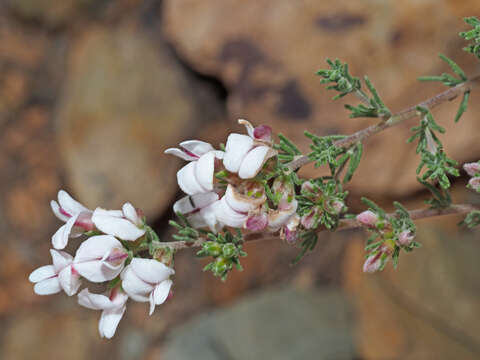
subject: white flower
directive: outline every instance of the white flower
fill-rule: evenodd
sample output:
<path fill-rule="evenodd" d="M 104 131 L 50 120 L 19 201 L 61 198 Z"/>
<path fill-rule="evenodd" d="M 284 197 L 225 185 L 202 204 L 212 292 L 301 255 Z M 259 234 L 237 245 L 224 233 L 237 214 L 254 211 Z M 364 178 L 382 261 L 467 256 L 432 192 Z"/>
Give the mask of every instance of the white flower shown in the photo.
<path fill-rule="evenodd" d="M 217 232 L 217 225 L 218 223 L 215 214 L 213 205 L 219 198 L 218 194 L 211 192 L 206 193 L 202 193 L 184 197 L 176 202 L 173 207 L 174 212 L 184 214 L 188 221 L 193 228 L 199 228 L 208 227 L 213 232 Z"/>
<path fill-rule="evenodd" d="M 100 208 L 95 209 L 92 216 L 92 220 L 96 227 L 105 234 L 112 235 L 123 240 L 133 241 L 144 235 L 146 230 L 145 231 L 143 220 L 139 217 L 136 209 L 129 203 L 125 203 L 122 208 L 122 210 L 107 210 Z"/>
<path fill-rule="evenodd" d="M 116 238 L 110 235 L 99 235 L 97 236 L 92 236 L 81 244 L 77 251 L 73 262 L 76 270 L 80 275 L 93 282 L 102 282 L 111 280 L 120 274 L 124 266 L 124 262 L 128 256 L 127 252 Z"/>
<path fill-rule="evenodd" d="M 249 213 L 254 211 L 266 201 L 266 197 L 261 191 L 257 197 L 243 194 L 240 191 L 229 184 L 225 194 L 218 202 L 214 208 L 215 215 L 218 221 L 225 225 L 233 227 L 241 227 L 245 226 Z M 256 195 L 257 191 L 252 191 Z"/>
<path fill-rule="evenodd" d="M 121 319 L 126 309 L 126 303 L 128 299 L 128 295 L 118 286 L 111 289 L 107 297 L 106 295 L 90 293 L 88 289 L 83 289 L 78 295 L 78 302 L 80 305 L 93 310 L 103 310 L 99 322 L 99 332 L 101 336 L 109 339 L 112 338 Z"/>
<path fill-rule="evenodd" d="M 42 266 L 31 273 L 29 277 L 30 282 L 35 283 L 34 292 L 39 295 L 48 295 L 58 293 L 63 289 L 68 296 L 74 295 L 78 290 L 81 284 L 80 277 L 72 265 L 72 256 L 65 252 L 51 249 L 50 251 L 52 258 L 53 265 Z"/>
<path fill-rule="evenodd" d="M 273 156 L 276 155 L 276 151 L 272 149 L 270 141 L 271 131 L 270 127 L 262 126 L 261 137 L 255 137 L 255 129 L 247 120 L 239 120 L 239 123 L 246 126 L 249 136 L 245 135 L 233 133 L 228 136 L 223 161 L 224 167 L 229 171 L 235 173 L 242 179 L 249 179 L 255 177 L 261 169 L 266 161 Z M 268 136 L 264 135 L 268 132 Z M 267 128 L 270 132 L 266 131 Z"/>
<path fill-rule="evenodd" d="M 190 195 L 201 193 L 209 192 L 213 190 L 213 186 L 215 165 L 215 159 L 222 159 L 224 153 L 213 148 L 211 144 L 197 140 L 191 140 L 180 143 L 182 149 L 172 148 L 165 150 L 166 154 L 174 155 L 190 162 L 177 172 L 177 181 L 182 191 Z"/>
<path fill-rule="evenodd" d="M 122 288 L 133 300 L 141 302 L 150 302 L 150 315 L 154 312 L 155 306 L 164 303 L 168 297 L 173 282 L 168 278 L 175 273 L 173 269 L 158 261 L 153 259 L 133 258 L 131 262 L 121 274 L 122 282 Z"/>
<path fill-rule="evenodd" d="M 87 208 L 75 200 L 64 190 L 60 190 L 58 193 L 58 204 L 56 201 L 52 200 L 50 204 L 55 215 L 61 220 L 65 222 L 52 237 L 52 244 L 55 249 L 61 249 L 65 248 L 70 237 L 77 237 L 86 231 L 93 230 L 94 226 L 91 220 L 92 211 Z"/>

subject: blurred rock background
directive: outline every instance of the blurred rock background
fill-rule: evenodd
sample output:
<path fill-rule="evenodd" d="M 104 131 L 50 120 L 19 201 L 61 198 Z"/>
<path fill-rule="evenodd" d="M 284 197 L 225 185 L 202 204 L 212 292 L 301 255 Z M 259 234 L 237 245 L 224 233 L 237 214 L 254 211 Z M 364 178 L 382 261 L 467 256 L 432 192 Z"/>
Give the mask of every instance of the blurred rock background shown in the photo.
<path fill-rule="evenodd" d="M 50 237 L 59 225 L 48 205 L 61 187 L 89 206 L 117 207 L 127 200 L 144 209 L 158 231 L 167 237 L 171 203 L 180 196 L 174 176 L 181 163 L 162 154 L 164 149 L 192 137 L 220 143 L 231 129 L 241 131 L 235 120 L 240 117 L 267 124 L 296 141 L 304 151 L 308 146 L 303 129 L 319 134 L 350 133 L 370 124 L 368 119 L 348 119 L 341 101 L 334 102 L 314 74 L 329 56 L 347 61 L 355 75 L 368 74 L 392 110 L 400 110 L 440 91 L 442 87 L 416 82 L 418 75 L 442 73 L 448 69 L 436 58 L 439 51 L 454 59 L 470 73 L 478 71 L 478 62 L 460 50 L 464 44 L 456 34 L 464 29 L 461 18 L 480 14 L 480 2 L 473 0 L 336 1 L 246 0 L 1 0 L 0 7 L 0 225 L 2 248 L 0 255 L 0 359 L 324 359 L 479 359 L 480 351 L 479 233 L 457 229 L 455 218 L 422 221 L 419 236 L 424 248 L 401 259 L 399 269 L 372 276 L 361 274 L 363 233 L 355 232 L 323 235 L 314 253 L 297 266 L 288 266 L 296 251 L 277 241 L 248 244 L 243 273 L 233 273 L 225 284 L 200 271 L 202 264 L 189 250 L 177 255 L 174 298 L 148 318 L 146 304 L 131 303 L 113 341 L 100 340 L 97 331 L 98 312 L 78 307 L 75 299 L 60 295 L 45 297 L 35 296 L 26 276 L 35 268 L 49 262 Z M 368 140 L 361 167 L 349 188 L 351 195 L 350 210 L 360 211 L 359 197 L 366 194 L 387 207 L 393 199 L 404 201 L 407 206 L 420 206 L 424 195 L 415 180 L 416 157 L 412 146 L 405 146 L 412 121 Z M 449 155 L 462 162 L 479 159 L 480 103 L 475 92 L 468 111 L 458 125 L 452 124 L 457 104 L 448 104 L 435 111 L 439 123 L 450 131 L 444 142 Z M 460 201 L 480 202 L 464 189 L 466 178 L 457 179 L 453 195 Z M 305 168 L 301 172 L 312 175 L 314 168 Z"/>

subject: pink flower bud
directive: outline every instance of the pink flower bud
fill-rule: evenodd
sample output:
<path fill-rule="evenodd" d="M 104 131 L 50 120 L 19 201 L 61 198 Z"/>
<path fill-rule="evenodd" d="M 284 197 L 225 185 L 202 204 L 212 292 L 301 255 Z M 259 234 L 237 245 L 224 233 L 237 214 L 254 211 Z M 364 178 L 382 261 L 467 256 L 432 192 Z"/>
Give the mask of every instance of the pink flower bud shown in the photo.
<path fill-rule="evenodd" d="M 378 253 L 374 255 L 370 255 L 366 260 L 363 266 L 363 272 L 367 273 L 371 273 L 375 272 L 379 270 L 382 264 L 381 257 L 383 253 L 382 252 L 378 252 Z"/>
<path fill-rule="evenodd" d="M 336 214 L 340 214 L 342 211 L 344 207 L 344 203 L 343 202 L 338 200 L 334 200 L 332 204 L 332 207 Z"/>
<path fill-rule="evenodd" d="M 246 221 L 245 226 L 248 230 L 255 231 L 259 231 L 263 230 L 267 227 L 268 223 L 268 216 L 264 213 L 259 213 L 261 214 L 250 215 Z"/>
<path fill-rule="evenodd" d="M 284 237 L 288 244 L 292 245 L 296 243 L 297 239 L 297 232 L 298 231 L 294 230 L 293 231 L 288 228 L 288 226 L 285 226 L 283 230 Z"/>
<path fill-rule="evenodd" d="M 468 183 L 468 184 L 472 189 L 476 191 L 480 191 L 480 177 L 472 177 Z"/>
<path fill-rule="evenodd" d="M 415 235 L 409 230 L 405 230 L 401 232 L 398 237 L 398 243 L 401 245 L 407 246 L 411 244 L 411 243 L 415 237 Z"/>
<path fill-rule="evenodd" d="M 254 128 L 253 134 L 255 139 L 263 140 L 266 141 L 270 142 L 271 140 L 272 133 L 272 129 L 270 126 L 266 125 L 261 125 L 259 126 Z"/>
<path fill-rule="evenodd" d="M 480 173 L 480 163 L 476 162 L 472 163 L 465 163 L 463 166 L 464 170 L 466 171 L 468 175 L 473 177 L 474 176 L 479 173 Z"/>
<path fill-rule="evenodd" d="M 361 213 L 356 216 L 356 219 L 361 225 L 369 227 L 374 227 L 378 220 L 378 216 L 373 212 L 369 210 L 368 210 Z"/>
<path fill-rule="evenodd" d="M 309 181 L 304 182 L 301 186 L 301 190 L 303 191 L 306 191 L 313 192 L 314 189 L 312 183 Z"/>
<path fill-rule="evenodd" d="M 302 226 L 306 229 L 310 229 L 314 226 L 315 220 L 315 216 L 317 212 L 317 210 L 316 208 L 308 214 L 301 217 L 301 222 Z"/>

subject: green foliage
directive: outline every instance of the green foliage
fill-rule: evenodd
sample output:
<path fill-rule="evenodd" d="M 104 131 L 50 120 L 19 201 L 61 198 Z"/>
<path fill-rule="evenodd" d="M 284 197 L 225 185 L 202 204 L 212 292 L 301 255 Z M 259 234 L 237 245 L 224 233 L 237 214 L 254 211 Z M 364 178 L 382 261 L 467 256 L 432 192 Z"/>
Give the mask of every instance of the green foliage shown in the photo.
<path fill-rule="evenodd" d="M 416 171 L 418 175 L 425 166 L 427 169 L 420 177 L 422 181 L 438 181 L 443 190 L 449 188 L 451 184 L 448 175 L 459 176 L 459 171 L 454 166 L 458 165 L 455 160 L 448 158 L 443 150 L 443 146 L 436 133 L 437 132 L 444 134 L 445 130 L 436 123 L 429 109 L 420 106 L 416 108 L 422 115 L 420 125 L 412 128 L 414 135 L 407 140 L 409 144 L 418 138 L 418 143 L 415 151 L 421 155 L 421 159 Z"/>
<path fill-rule="evenodd" d="M 468 17 L 463 20 L 473 28 L 465 32 L 459 32 L 461 37 L 468 41 L 474 41 L 464 48 L 464 50 L 474 55 L 480 59 L 480 20 L 475 17 Z"/>
<path fill-rule="evenodd" d="M 450 74 L 444 73 L 440 75 L 430 76 L 422 76 L 417 79 L 420 81 L 437 81 L 441 82 L 445 85 L 451 87 L 458 85 L 467 81 L 468 79 L 465 73 L 458 64 L 456 64 L 453 60 L 442 54 L 439 54 L 439 57 L 450 66 L 454 74 L 455 74 L 459 77 L 456 77 Z"/>
<path fill-rule="evenodd" d="M 470 96 L 470 91 L 465 91 L 463 95 L 462 100 L 458 109 L 454 120 L 456 124 L 459 120 L 460 120 L 461 116 L 465 113 L 467 109 L 468 103 Z"/>
<path fill-rule="evenodd" d="M 480 212 L 479 210 L 475 210 L 471 212 L 465 217 L 465 219 L 458 225 L 465 225 L 469 228 L 473 228 L 479 225 L 480 225 Z"/>
<path fill-rule="evenodd" d="M 335 141 L 345 138 L 345 135 L 331 135 L 320 137 L 306 131 L 305 132 L 305 136 L 312 140 L 310 147 L 312 151 L 308 155 L 309 159 L 315 162 L 315 166 L 318 167 L 324 165 L 328 165 L 331 172 L 331 176 L 337 179 L 340 177 L 342 171 L 346 168 L 348 168 L 343 180 L 344 184 L 351 180 L 355 171 L 358 167 L 363 153 L 363 146 L 360 142 L 352 145 L 348 149 L 336 146 Z"/>
<path fill-rule="evenodd" d="M 184 241 L 188 243 L 193 242 L 199 238 L 200 232 L 192 227 L 191 226 L 185 216 L 180 213 L 176 213 L 179 219 L 179 223 L 172 220 L 169 221 L 169 224 L 177 229 L 177 233 L 172 236 L 175 240 L 180 241 Z"/>
<path fill-rule="evenodd" d="M 350 93 L 355 93 L 364 103 L 357 106 L 345 105 L 346 108 L 351 111 L 350 118 L 365 117 L 378 117 L 387 118 L 391 116 L 391 113 L 378 94 L 376 89 L 366 75 L 364 79 L 365 84 L 370 93 L 370 96 L 362 90 L 362 84 L 359 78 L 352 76 L 349 72 L 347 63 L 343 64 L 338 58 L 334 61 L 327 59 L 327 63 L 331 68 L 318 70 L 316 74 L 322 77 L 321 83 L 327 84 L 334 83 L 334 85 L 327 86 L 327 90 L 334 90 L 340 93 L 332 99 L 336 100 Z"/>
<path fill-rule="evenodd" d="M 417 177 L 417 181 L 418 181 L 430 191 L 432 197 L 424 202 L 429 205 L 433 208 L 446 208 L 450 206 L 452 202 L 451 197 L 448 191 L 447 191 L 442 188 L 439 189 L 433 185 Z"/>
<path fill-rule="evenodd" d="M 209 240 L 203 243 L 201 250 L 197 252 L 197 257 L 213 257 L 213 261 L 206 265 L 203 270 L 206 271 L 210 271 L 216 276 L 225 281 L 229 272 L 233 269 L 234 265 L 241 272 L 243 269 L 240 263 L 240 258 L 248 255 L 242 250 L 243 240 L 242 233 L 237 228 L 237 233 L 233 234 L 228 230 L 223 233 L 215 234 L 210 231 L 207 235 Z"/>
<path fill-rule="evenodd" d="M 298 216 L 307 216 L 313 213 L 314 219 L 312 229 L 316 229 L 320 224 L 329 230 L 333 231 L 337 228 L 341 213 L 345 211 L 344 201 L 349 192 L 343 190 L 341 184 L 335 179 L 326 180 L 322 179 L 309 180 L 311 186 L 302 188 L 300 195 L 295 196 L 298 203 L 297 212 Z"/>
<path fill-rule="evenodd" d="M 280 140 L 278 144 L 274 144 L 273 146 L 278 152 L 278 160 L 282 163 L 286 163 L 290 162 L 294 160 L 295 156 L 301 155 L 300 151 L 291 140 L 290 140 L 280 133 L 278 136 Z"/>

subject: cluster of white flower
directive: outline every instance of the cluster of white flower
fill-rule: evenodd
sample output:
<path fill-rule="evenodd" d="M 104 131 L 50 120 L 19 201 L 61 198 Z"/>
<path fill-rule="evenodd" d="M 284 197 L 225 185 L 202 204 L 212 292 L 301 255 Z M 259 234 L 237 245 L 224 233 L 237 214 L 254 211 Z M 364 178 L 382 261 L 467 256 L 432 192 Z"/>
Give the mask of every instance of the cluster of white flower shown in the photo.
<path fill-rule="evenodd" d="M 88 308 L 102 311 L 99 323 L 99 331 L 102 337 L 111 338 L 114 334 L 126 308 L 128 298 L 141 302 L 150 302 L 150 314 L 152 314 L 156 305 L 162 304 L 169 296 L 172 283 L 170 276 L 174 274 L 174 269 L 156 260 L 136 257 L 130 258 L 127 250 L 120 241 L 133 242 L 145 236 L 146 227 L 142 214 L 129 203 L 125 203 L 121 210 L 107 210 L 99 208 L 91 211 L 75 200 L 66 192 L 62 190 L 58 192 L 58 202 L 51 201 L 52 210 L 59 219 L 65 222 L 52 237 L 53 249 L 49 250 L 54 264 L 40 267 L 30 274 L 29 280 L 35 284 L 34 291 L 40 295 L 54 294 L 63 290 L 69 297 L 76 294 L 80 287 L 82 278 L 95 283 L 100 283 L 112 281 L 106 294 L 95 294 L 84 288 L 78 295 L 79 304 Z M 67 246 L 69 238 L 79 237 L 83 234 L 90 235 L 78 248 L 74 257 L 62 250 Z"/>
<path fill-rule="evenodd" d="M 273 209 L 266 204 L 267 200 L 263 184 L 256 177 L 269 159 L 277 155 L 277 151 L 272 148 L 272 131 L 270 127 L 263 125 L 254 128 L 246 119 L 238 122 L 246 127 L 248 135 L 233 133 L 228 136 L 224 151 L 214 149 L 211 144 L 197 140 L 191 140 L 180 143 L 180 148 L 169 148 L 164 153 L 174 155 L 190 162 L 178 171 L 177 180 L 180 188 L 188 195 L 174 203 L 174 211 L 185 216 L 193 228 L 207 228 L 214 233 L 226 226 L 257 231 L 268 229 L 272 231 L 280 230 L 283 237 L 291 240 L 300 221 L 296 214 L 297 204 L 295 199 L 293 186 L 276 179 L 271 190 L 280 196 L 277 208 Z M 216 174 L 223 174 L 222 181 L 218 180 Z"/>

